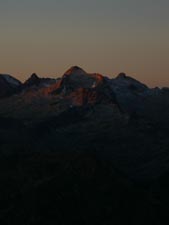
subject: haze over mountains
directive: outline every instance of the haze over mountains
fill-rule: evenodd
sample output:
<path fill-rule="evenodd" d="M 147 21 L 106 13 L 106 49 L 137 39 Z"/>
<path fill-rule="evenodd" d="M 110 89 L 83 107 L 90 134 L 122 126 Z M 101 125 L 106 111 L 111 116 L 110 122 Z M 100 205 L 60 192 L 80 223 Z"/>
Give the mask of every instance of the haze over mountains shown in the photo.
<path fill-rule="evenodd" d="M 97 73 L 89 73 L 78 67 L 74 66 L 69 69 L 59 78 L 41 78 L 34 73 L 23 83 L 9 75 L 0 74 L 0 146 L 1 168 L 0 177 L 2 185 L 0 199 L 3 204 L 0 209 L 0 222 L 7 224 L 27 224 L 31 225 L 40 224 L 123 224 L 164 224 L 168 214 L 169 198 L 168 190 L 169 158 L 169 141 L 168 137 L 169 129 L 169 88 L 151 88 L 129 76 L 123 73 L 112 79 Z M 120 216 L 125 214 L 125 218 Z M 35 203 L 36 207 L 32 208 Z"/>

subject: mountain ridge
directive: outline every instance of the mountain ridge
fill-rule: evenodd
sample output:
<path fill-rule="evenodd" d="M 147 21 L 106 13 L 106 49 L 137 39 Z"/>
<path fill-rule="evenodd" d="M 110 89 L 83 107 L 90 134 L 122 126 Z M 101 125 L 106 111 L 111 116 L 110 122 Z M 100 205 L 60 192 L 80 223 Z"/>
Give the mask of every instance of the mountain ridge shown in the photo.
<path fill-rule="evenodd" d="M 11 106 L 15 103 L 14 112 L 20 111 L 20 103 L 26 111 L 26 107 L 31 113 L 42 107 L 44 111 L 49 111 L 54 112 L 51 106 L 57 105 L 57 112 L 61 112 L 70 108 L 71 107 L 88 106 L 86 105 L 93 106 L 99 104 L 112 105 L 112 107 L 118 107 L 121 112 L 131 114 L 139 112 L 143 108 L 144 104 L 143 102 L 151 95 L 158 95 L 163 91 L 160 89 L 152 89 L 135 79 L 123 73 L 121 73 L 113 79 L 98 73 L 89 73 L 77 66 L 73 66 L 66 71 L 60 78 L 41 78 L 34 72 L 24 83 L 18 82 L 17 87 L 13 88 L 8 80 L 6 81 L 5 86 L 1 81 L 0 86 L 1 92 L 4 88 L 3 92 L 0 96 L 3 101 L 4 98 L 3 111 L 8 114 Z M 4 103 L 8 101 L 8 105 Z"/>
<path fill-rule="evenodd" d="M 95 75 L 101 78 L 99 79 L 102 79 L 102 77 L 107 77 L 107 76 L 97 73 L 89 73 L 82 69 L 81 67 L 77 66 L 71 66 L 70 68 L 66 70 L 62 76 L 54 78 L 51 78 L 47 76 L 43 77 L 41 77 L 35 72 L 30 75 L 26 80 L 22 82 L 18 79 L 11 75 L 7 74 L 0 74 L 0 75 L 9 76 L 16 80 L 21 84 L 23 84 L 32 77 L 33 79 L 33 77 L 36 78 L 34 77 L 41 79 L 53 79 L 55 80 L 60 79 L 64 76 L 66 75 L 79 74 L 88 75 L 86 74 L 91 75 Z M 117 76 L 113 78 L 109 78 L 109 79 L 124 78 L 130 78 L 134 80 L 137 80 L 133 78 L 129 76 L 128 76 L 123 72 L 122 72 L 117 75 Z"/>

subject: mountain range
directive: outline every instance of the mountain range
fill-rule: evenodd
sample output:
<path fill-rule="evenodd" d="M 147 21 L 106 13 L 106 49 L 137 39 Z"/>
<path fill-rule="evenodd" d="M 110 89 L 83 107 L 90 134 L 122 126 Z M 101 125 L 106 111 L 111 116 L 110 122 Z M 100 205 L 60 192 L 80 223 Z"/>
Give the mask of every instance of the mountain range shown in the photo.
<path fill-rule="evenodd" d="M 55 101 L 58 104 L 65 103 L 65 110 L 71 107 L 93 105 L 101 103 L 108 104 L 113 104 L 117 106 L 121 111 L 125 112 L 132 113 L 136 111 L 141 107 L 142 103 L 148 96 L 155 95 L 157 92 L 162 93 L 163 89 L 161 90 L 157 88 L 153 89 L 148 88 L 147 86 L 121 72 L 116 78 L 111 79 L 107 77 L 100 74 L 94 73 L 93 74 L 85 72 L 84 70 L 76 66 L 74 66 L 67 70 L 61 78 L 52 79 L 50 78 L 40 78 L 34 72 L 23 84 L 18 80 L 10 75 L 0 74 L 0 98 L 4 99 L 8 102 L 11 100 L 13 103 L 13 99 L 23 99 L 24 104 L 28 101 L 37 101 L 40 99 L 42 105 L 43 103 L 42 99 L 50 98 L 48 99 Z"/>
<path fill-rule="evenodd" d="M 112 78 L 96 73 L 88 73 L 78 66 L 74 66 L 69 69 L 59 78 L 42 78 L 34 73 L 23 83 L 10 75 L 0 74 L 0 179 L 1 183 L 0 192 L 0 224 L 7 224 L 28 225 L 65 224 L 101 224 L 158 224 L 167 224 L 169 201 L 168 189 L 169 185 L 169 137 L 169 88 L 152 88 L 121 72 L 117 77 Z"/>

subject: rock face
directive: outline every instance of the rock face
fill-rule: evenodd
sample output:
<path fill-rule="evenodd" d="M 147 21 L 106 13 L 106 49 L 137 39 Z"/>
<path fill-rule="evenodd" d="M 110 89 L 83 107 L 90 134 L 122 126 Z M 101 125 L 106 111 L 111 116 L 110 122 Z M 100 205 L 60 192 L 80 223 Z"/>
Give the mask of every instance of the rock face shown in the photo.
<path fill-rule="evenodd" d="M 16 93 L 20 90 L 21 86 L 22 85 L 20 81 L 9 75 L 5 74 L 0 74 L 0 98 L 8 97 Z"/>
<path fill-rule="evenodd" d="M 76 66 L 74 66 L 65 72 L 61 79 L 53 88 L 50 93 L 54 95 L 61 95 L 67 99 L 69 99 L 72 105 L 79 106 L 90 104 L 91 105 L 103 102 L 115 103 L 115 97 L 111 88 L 109 84 L 103 75 L 95 73 L 88 73 L 86 72 L 82 69 Z"/>
<path fill-rule="evenodd" d="M 102 75 L 94 73 L 95 74 L 90 74 L 86 72 L 80 68 L 76 66 L 75 66 L 73 67 L 72 67 L 68 70 L 65 72 L 60 81 L 58 88 L 58 92 L 62 92 L 65 94 L 67 94 L 76 89 L 81 88 L 94 88 L 99 86 L 103 82 L 104 78 Z"/>
<path fill-rule="evenodd" d="M 110 80 L 110 85 L 116 96 L 116 98 L 122 110 L 128 112 L 128 113 L 132 113 L 140 109 L 140 107 L 142 107 L 145 97 L 150 94 L 150 89 L 144 84 L 128 76 L 124 73 L 120 73 L 116 78 Z"/>
<path fill-rule="evenodd" d="M 113 99 L 108 99 L 104 92 L 101 93 L 99 90 L 95 89 L 89 89 L 81 88 L 77 88 L 77 89 L 70 93 L 66 98 L 72 101 L 72 105 L 78 106 L 93 105 L 103 102 L 107 102 L 107 103 L 112 101 L 113 103 Z"/>

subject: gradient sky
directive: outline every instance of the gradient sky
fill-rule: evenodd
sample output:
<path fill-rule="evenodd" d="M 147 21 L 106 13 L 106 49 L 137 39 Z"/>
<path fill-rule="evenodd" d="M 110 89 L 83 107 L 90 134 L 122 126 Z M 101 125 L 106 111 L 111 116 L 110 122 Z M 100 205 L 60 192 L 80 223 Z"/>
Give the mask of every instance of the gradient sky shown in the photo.
<path fill-rule="evenodd" d="M 70 66 L 77 65 L 89 72 L 97 72 L 114 77 L 120 72 L 125 72 L 129 75 L 146 83 L 150 86 L 169 86 L 169 0 L 65 0 L 1 0 L 0 5 L 0 49 L 1 53 L 0 62 L 0 73 L 8 73 L 24 81 L 31 73 L 35 72 L 41 76 L 57 77 L 62 75 Z"/>

